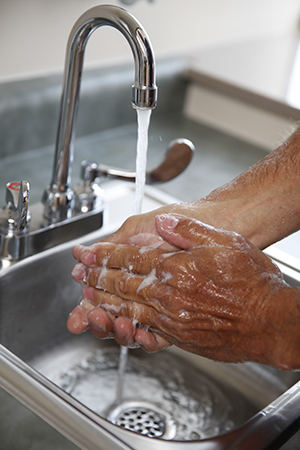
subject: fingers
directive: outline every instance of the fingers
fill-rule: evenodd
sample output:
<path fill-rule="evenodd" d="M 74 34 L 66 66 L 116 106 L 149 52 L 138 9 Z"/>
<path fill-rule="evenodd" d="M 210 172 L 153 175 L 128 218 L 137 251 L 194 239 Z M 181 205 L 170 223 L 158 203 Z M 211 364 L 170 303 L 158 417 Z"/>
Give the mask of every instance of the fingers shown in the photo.
<path fill-rule="evenodd" d="M 111 327 L 111 323 L 108 322 L 107 313 L 103 308 L 99 307 L 93 309 L 88 315 L 89 326 L 91 331 L 98 337 L 102 339 L 105 339 L 113 336 L 116 342 L 120 345 L 135 349 L 138 345 L 148 352 L 156 352 L 171 345 L 167 340 L 162 337 L 143 328 L 136 328 L 132 320 L 126 317 L 117 317 L 114 322 L 112 329 Z"/>
<path fill-rule="evenodd" d="M 169 248 L 169 245 L 157 234 L 154 222 L 155 218 L 159 211 L 161 211 L 165 208 L 159 208 L 156 212 L 155 210 L 144 214 L 136 215 L 129 217 L 117 231 L 102 242 L 109 242 L 119 244 L 132 244 L 140 246 L 140 247 L 147 246 L 156 248 L 159 247 Z"/>
<path fill-rule="evenodd" d="M 116 244 L 111 242 L 98 242 L 89 247 L 84 247 L 80 245 L 73 247 L 73 253 L 74 257 L 88 267 L 101 267 L 125 269 L 130 272 L 140 273 L 144 275 L 150 273 L 153 268 L 160 267 L 163 250 L 159 248 L 140 247 L 135 245 Z M 228 248 L 237 248 L 241 242 L 245 243 L 238 234 L 215 228 L 199 221 L 176 214 L 161 214 L 156 217 L 155 222 L 157 231 L 169 244 L 182 249 L 189 249 L 193 247 L 204 246 L 225 246 Z M 169 249 L 166 253 L 172 253 Z"/>
<path fill-rule="evenodd" d="M 105 302 L 106 296 L 111 295 L 115 296 L 115 303 L 110 300 L 110 309 L 115 305 L 115 309 L 109 311 L 116 315 L 120 315 L 120 299 L 130 301 L 133 308 L 135 301 L 138 308 L 142 306 L 151 306 L 151 308 L 162 314 L 176 314 L 180 308 L 182 296 L 179 291 L 179 285 L 182 285 L 182 280 L 188 284 L 194 281 L 194 273 L 186 274 L 186 270 L 182 268 L 176 256 L 175 261 L 174 275 L 169 271 L 165 273 L 165 277 L 157 277 L 154 268 L 148 275 L 144 276 L 137 274 L 128 273 L 123 270 L 115 269 L 87 268 L 82 264 L 77 264 L 73 269 L 72 274 L 75 280 L 80 283 L 86 285 L 83 291 L 85 297 L 96 306 L 101 305 Z M 168 257 L 164 264 L 171 270 L 173 265 L 172 261 L 168 262 Z M 202 276 L 199 273 L 198 280 L 202 280 Z M 143 321 L 139 319 L 140 323 L 148 323 Z"/>
<path fill-rule="evenodd" d="M 160 249 L 156 249 L 149 247 L 140 247 L 133 245 L 128 245 L 109 243 L 96 243 L 89 247 L 78 245 L 73 248 L 73 254 L 76 259 L 88 267 L 98 267 L 126 269 L 129 272 L 133 272 L 143 274 L 147 274 L 154 268 L 160 266 L 161 256 L 165 253 Z"/>
<path fill-rule="evenodd" d="M 120 345 L 132 348 L 133 348 L 139 345 L 135 341 L 135 337 L 136 327 L 133 321 L 126 317 L 124 317 L 120 316 L 122 317 L 117 317 L 114 324 L 114 337 L 115 339 Z"/>
<path fill-rule="evenodd" d="M 155 309 L 148 305 L 125 299 L 105 291 L 88 287 L 83 289 L 83 295 L 88 297 L 90 303 L 98 307 L 104 308 L 106 312 L 116 317 L 126 317 L 137 323 L 142 323 L 152 327 L 157 319 L 157 313 Z M 89 320 L 91 316 L 89 312 Z"/>
<path fill-rule="evenodd" d="M 107 310 L 95 305 L 89 300 L 83 299 L 80 303 L 69 315 L 67 323 L 67 327 L 70 332 L 77 334 L 84 332 L 89 328 L 94 335 L 101 339 L 114 338 L 120 345 L 132 348 L 139 346 L 143 348 L 148 352 L 156 352 L 171 345 L 166 339 L 142 327 L 135 321 L 127 317 L 116 317 L 111 313 L 107 311 L 110 309 L 115 312 L 115 304 L 109 305 L 109 299 L 111 300 L 113 296 L 108 297 L 108 294 L 104 305 Z M 88 297 L 91 297 L 90 292 L 85 288 Z M 124 313 L 124 308 L 122 312 Z"/>
<path fill-rule="evenodd" d="M 87 319 L 88 321 L 89 327 L 93 334 L 101 339 L 109 338 L 114 336 L 114 325 L 113 321 L 109 315 L 100 307 L 96 307 L 91 310 L 87 315 Z"/>
<path fill-rule="evenodd" d="M 132 300 L 137 298 L 139 292 L 147 282 L 147 277 L 133 274 L 117 269 L 97 268 L 87 268 L 82 264 L 77 264 L 72 271 L 72 275 L 75 281 L 103 291 L 106 291 L 128 300 Z M 158 281 L 154 273 L 151 277 L 150 276 L 152 282 Z M 150 285 L 150 278 L 149 282 Z"/>
<path fill-rule="evenodd" d="M 80 305 L 78 306 L 72 310 L 68 317 L 67 323 L 67 327 L 70 332 L 74 334 L 79 334 L 85 331 L 89 328 L 89 324 L 87 318 L 87 314 L 88 310 Z"/>
<path fill-rule="evenodd" d="M 67 322 L 67 326 L 68 330 L 74 334 L 79 334 L 85 331 L 89 328 L 89 322 L 87 316 L 89 311 L 90 311 L 95 307 L 92 303 L 85 299 L 82 299 L 78 306 L 73 309 L 69 315 Z"/>
<path fill-rule="evenodd" d="M 135 333 L 134 338 L 137 343 L 146 351 L 150 353 L 159 351 L 172 345 L 170 342 L 169 342 L 164 338 L 156 333 L 151 332 L 146 330 L 142 328 L 138 328 Z"/>
<path fill-rule="evenodd" d="M 214 262 L 214 253 L 217 254 L 222 247 L 225 254 L 229 255 L 229 251 L 232 250 L 231 257 L 237 252 L 240 263 L 234 270 L 238 270 L 243 257 L 245 263 L 248 264 L 251 259 L 265 267 L 265 269 L 276 273 L 280 279 L 282 276 L 279 270 L 269 258 L 257 248 L 239 234 L 234 232 L 216 228 L 196 220 L 187 218 L 177 214 L 163 214 L 156 217 L 156 227 L 158 232 L 165 240 L 171 244 L 187 250 L 194 248 L 200 257 L 200 249 L 202 246 L 202 256 L 203 260 Z M 204 251 L 206 246 L 209 252 Z M 205 263 L 201 266 L 205 269 Z"/>
<path fill-rule="evenodd" d="M 73 254 L 76 259 L 89 267 L 93 267 L 122 268 L 132 272 L 143 274 L 149 273 L 152 269 L 160 266 L 163 250 L 160 248 L 140 247 L 135 245 L 116 244 L 109 242 L 98 242 L 89 247 L 84 247 L 80 245 L 74 247 Z M 221 229 L 218 229 L 199 221 L 176 214 L 161 214 L 156 216 L 155 223 L 158 234 L 171 246 L 181 249 L 189 249 L 193 247 L 204 246 L 224 246 L 237 249 L 240 244 L 246 242 L 238 234 Z M 171 253 L 171 250 L 165 250 L 165 253 Z"/>

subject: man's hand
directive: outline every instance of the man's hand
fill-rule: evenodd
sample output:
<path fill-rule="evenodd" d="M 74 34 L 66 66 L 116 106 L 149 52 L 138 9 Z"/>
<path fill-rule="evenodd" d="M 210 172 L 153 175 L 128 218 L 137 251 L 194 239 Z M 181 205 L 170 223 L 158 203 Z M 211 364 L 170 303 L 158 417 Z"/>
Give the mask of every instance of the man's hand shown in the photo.
<path fill-rule="evenodd" d="M 72 270 L 75 280 L 85 285 L 82 293 L 88 304 L 87 325 L 98 337 L 107 337 L 123 326 L 124 336 L 123 343 L 140 344 L 149 351 L 156 351 L 168 344 L 174 344 L 184 349 L 215 360 L 231 362 L 254 361 L 282 368 L 290 368 L 299 362 L 297 346 L 291 332 L 299 322 L 298 300 L 299 291 L 291 288 L 284 281 L 278 268 L 259 250 L 237 233 L 221 230 L 183 216 L 164 214 L 156 217 L 156 230 L 160 237 L 176 250 L 169 250 L 114 243 L 98 243 L 87 249 L 82 248 L 77 256 L 80 263 Z M 103 309 L 108 312 L 104 328 Z M 72 332 L 72 315 L 68 325 Z"/>

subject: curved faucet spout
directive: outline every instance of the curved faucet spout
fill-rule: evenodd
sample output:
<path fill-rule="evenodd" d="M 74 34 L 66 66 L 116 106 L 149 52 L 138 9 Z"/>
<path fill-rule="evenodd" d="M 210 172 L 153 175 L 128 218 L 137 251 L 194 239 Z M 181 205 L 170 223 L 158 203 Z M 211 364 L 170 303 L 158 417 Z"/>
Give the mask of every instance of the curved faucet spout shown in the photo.
<path fill-rule="evenodd" d="M 71 31 L 67 46 L 63 90 L 61 102 L 59 122 L 52 179 L 49 188 L 45 191 L 43 199 L 45 206 L 44 217 L 49 223 L 58 222 L 72 216 L 70 209 L 73 198 L 73 194 L 69 187 L 70 177 L 70 166 L 73 152 L 72 148 L 78 103 L 85 48 L 89 37 L 96 29 L 104 25 L 109 25 L 119 30 L 125 37 L 129 43 L 134 57 L 135 65 L 135 79 L 132 88 L 132 104 L 134 108 L 143 109 L 151 109 L 156 106 L 157 96 L 157 88 L 155 82 L 155 66 L 154 55 L 150 41 L 145 31 L 141 25 L 132 15 L 122 8 L 110 5 L 101 5 L 92 8 L 82 15 L 75 24 Z"/>

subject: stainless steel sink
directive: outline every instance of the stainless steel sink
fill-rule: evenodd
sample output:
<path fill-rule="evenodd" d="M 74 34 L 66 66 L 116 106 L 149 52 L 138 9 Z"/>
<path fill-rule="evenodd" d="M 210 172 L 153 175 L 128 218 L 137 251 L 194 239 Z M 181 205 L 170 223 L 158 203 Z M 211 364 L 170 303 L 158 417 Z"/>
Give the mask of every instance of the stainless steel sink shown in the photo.
<path fill-rule="evenodd" d="M 271 444 L 276 448 L 278 438 L 285 432 L 287 436 L 295 431 L 294 426 L 300 414 L 300 386 L 297 373 L 283 373 L 268 367 L 255 364 L 232 365 L 216 363 L 174 348 L 150 355 L 138 349 L 130 351 L 121 402 L 116 398 L 120 347 L 112 341 L 99 341 L 88 332 L 79 336 L 73 336 L 65 329 L 67 316 L 80 297 L 80 287 L 72 279 L 70 274 L 74 261 L 70 252 L 74 242 L 69 242 L 20 262 L 2 271 L 0 275 L 1 308 L 0 325 L 0 385 L 7 391 L 75 444 L 84 449 L 163 449 L 265 449 Z M 92 242 L 110 233 L 132 212 L 127 209 L 132 202 L 133 188 L 123 183 L 112 183 L 106 192 L 110 215 L 102 230 L 82 239 L 82 243 Z M 156 208 L 172 199 L 151 187 L 145 195 L 144 210 Z M 299 272 L 285 261 L 280 259 L 279 264 L 290 283 L 299 285 Z M 0 402 L 0 416 L 4 417 L 7 406 L 4 400 Z M 276 250 L 271 250 L 272 256 L 276 258 Z M 2 440 L 6 430 L 1 430 Z"/>

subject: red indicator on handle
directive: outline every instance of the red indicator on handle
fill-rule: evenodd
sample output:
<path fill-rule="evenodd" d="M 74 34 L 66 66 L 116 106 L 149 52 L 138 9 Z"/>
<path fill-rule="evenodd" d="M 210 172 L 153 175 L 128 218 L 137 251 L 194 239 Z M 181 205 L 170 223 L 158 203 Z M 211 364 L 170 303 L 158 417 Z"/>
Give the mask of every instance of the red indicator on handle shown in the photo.
<path fill-rule="evenodd" d="M 7 187 L 10 189 L 18 191 L 20 190 L 20 184 L 22 183 L 18 182 L 11 182 L 9 183 L 8 183 Z"/>

